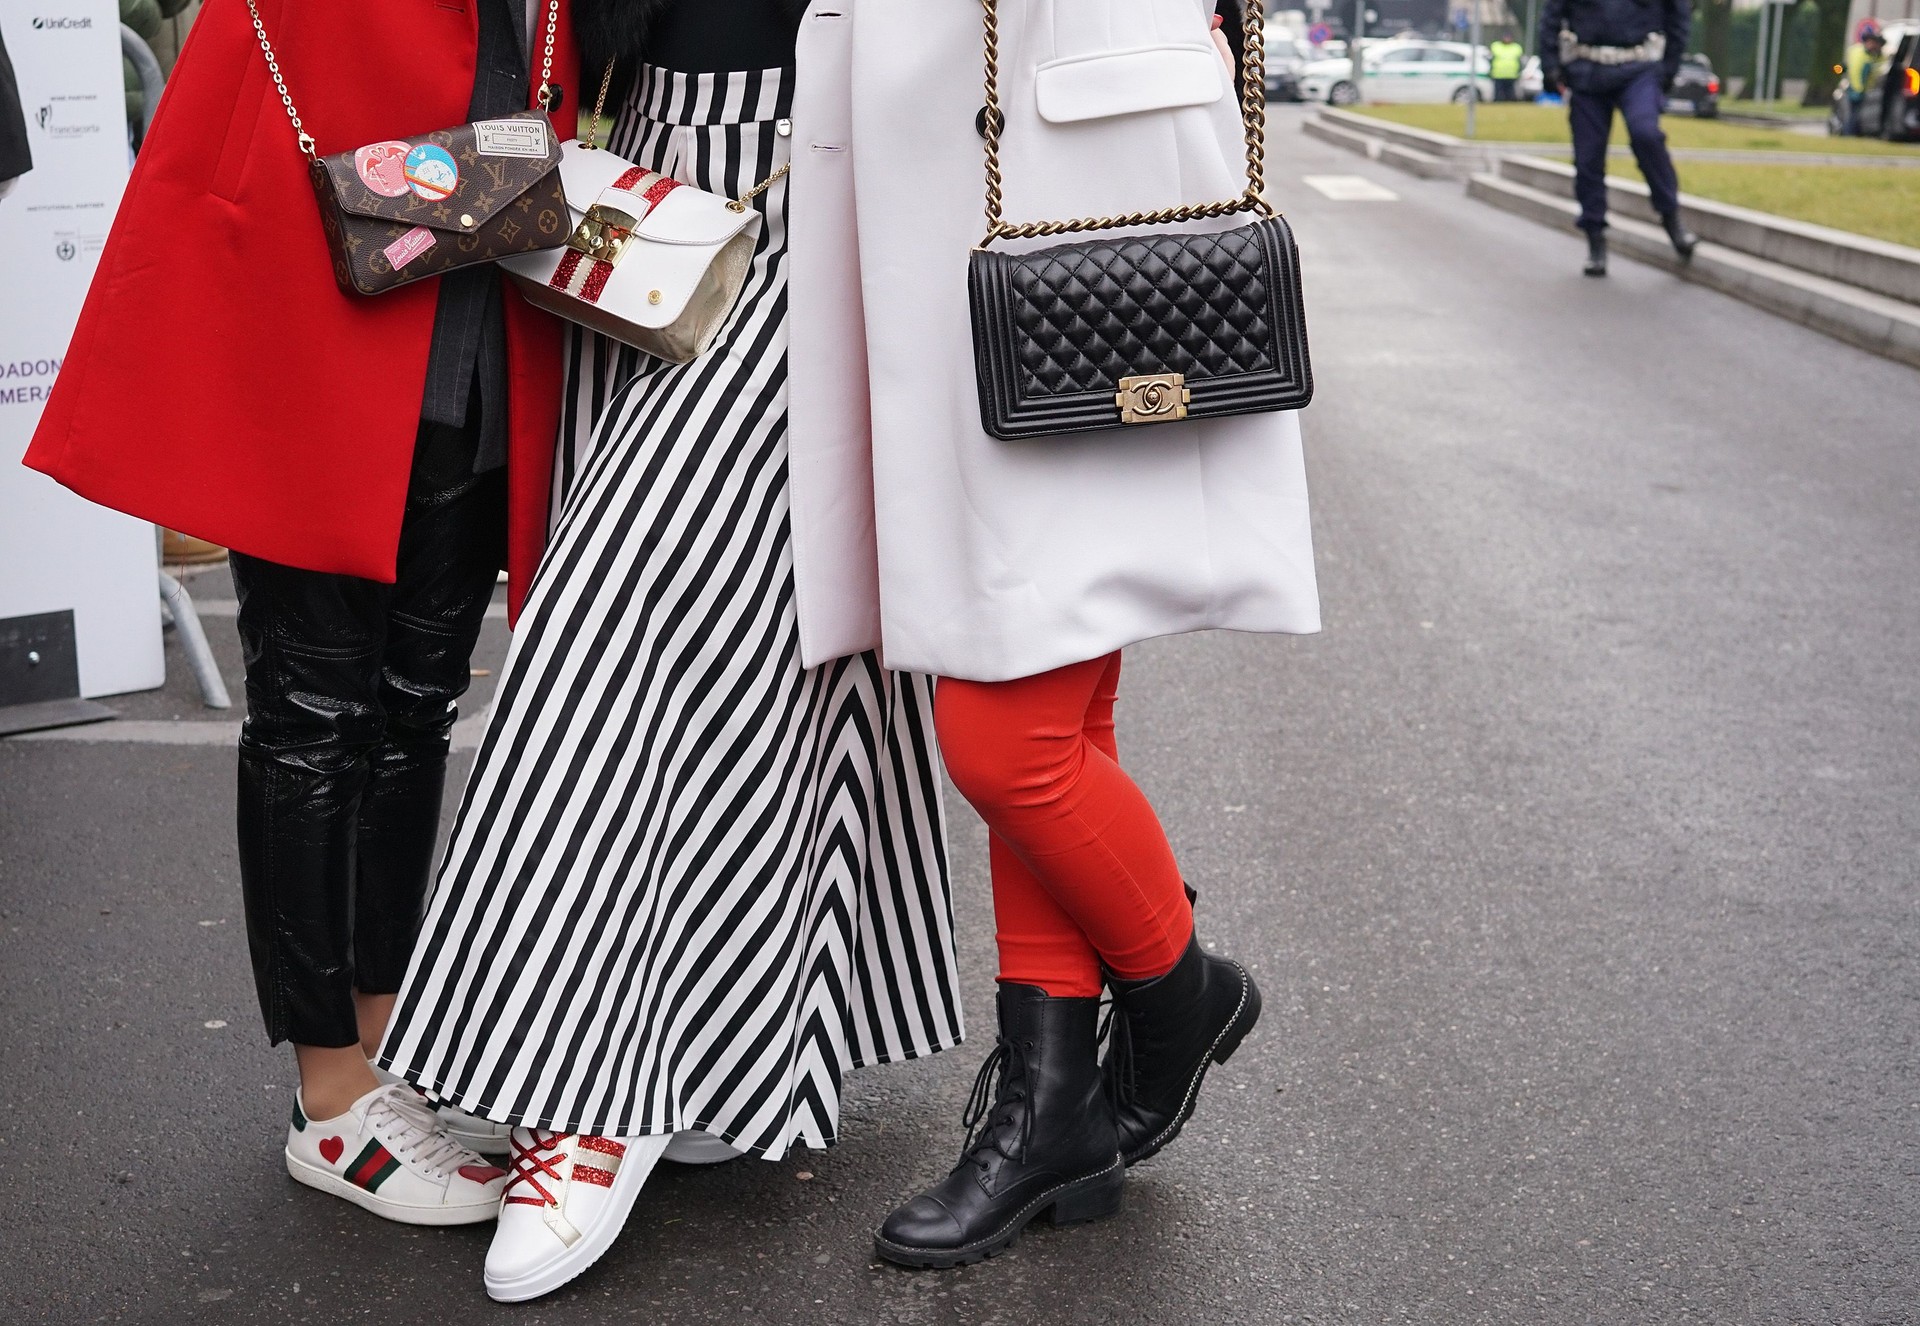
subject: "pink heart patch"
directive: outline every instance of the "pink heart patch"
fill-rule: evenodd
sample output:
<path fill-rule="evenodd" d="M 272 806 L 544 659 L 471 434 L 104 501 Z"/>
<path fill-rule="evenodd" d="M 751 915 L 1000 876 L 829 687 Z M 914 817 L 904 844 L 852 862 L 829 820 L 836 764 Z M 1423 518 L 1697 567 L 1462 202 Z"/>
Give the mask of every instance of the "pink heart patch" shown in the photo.
<path fill-rule="evenodd" d="M 330 1164 L 337 1164 L 344 1151 L 344 1143 L 342 1138 L 336 1136 L 324 1139 L 318 1144 L 318 1148 L 324 1159 Z"/>
<path fill-rule="evenodd" d="M 469 1164 L 459 1167 L 458 1174 L 477 1183 L 485 1184 L 503 1176 L 507 1171 L 494 1166 L 482 1164 Z"/>

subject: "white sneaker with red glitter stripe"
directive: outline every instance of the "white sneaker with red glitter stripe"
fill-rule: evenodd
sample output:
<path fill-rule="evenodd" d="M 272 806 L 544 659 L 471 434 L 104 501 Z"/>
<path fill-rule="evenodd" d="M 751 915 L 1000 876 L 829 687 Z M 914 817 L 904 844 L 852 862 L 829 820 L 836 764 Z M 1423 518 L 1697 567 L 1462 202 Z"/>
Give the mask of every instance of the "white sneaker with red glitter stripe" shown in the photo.
<path fill-rule="evenodd" d="M 510 1135 L 512 1171 L 502 1199 L 499 1223 L 485 1262 L 485 1289 L 495 1301 L 518 1302 L 541 1297 L 573 1279 L 596 1262 L 619 1236 L 638 1194 L 669 1141 L 669 1136 L 638 1137 L 626 1140 L 515 1128 Z"/>
<path fill-rule="evenodd" d="M 507 1174 L 449 1137 L 431 1105 L 406 1085 L 383 1085 L 361 1097 L 343 1114 L 330 1120 L 310 1120 L 297 1093 L 285 1154 L 286 1169 L 296 1181 L 343 1198 L 378 1215 L 402 1223 L 437 1226 L 482 1223 L 496 1217 Z"/>

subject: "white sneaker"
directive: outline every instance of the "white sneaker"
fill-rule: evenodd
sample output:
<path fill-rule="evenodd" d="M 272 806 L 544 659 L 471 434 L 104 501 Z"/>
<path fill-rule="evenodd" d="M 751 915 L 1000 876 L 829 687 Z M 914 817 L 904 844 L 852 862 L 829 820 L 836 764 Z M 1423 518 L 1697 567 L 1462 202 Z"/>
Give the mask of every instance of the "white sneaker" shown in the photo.
<path fill-rule="evenodd" d="M 428 1104 L 409 1087 L 384 1084 L 354 1102 L 347 1112 L 330 1120 L 309 1119 L 297 1091 L 285 1154 L 288 1173 L 298 1182 L 341 1197 L 380 1216 L 403 1223 L 434 1226 L 482 1223 L 496 1216 L 507 1173 L 451 1139 Z"/>
<path fill-rule="evenodd" d="M 711 1165 L 739 1159 L 748 1153 L 733 1146 L 713 1134 L 696 1131 L 681 1131 L 672 1135 L 662 1157 L 666 1161 L 686 1165 Z"/>
<path fill-rule="evenodd" d="M 510 1135 L 513 1125 L 495 1122 L 442 1102 L 432 1105 L 449 1137 L 484 1157 L 504 1160 L 510 1153 Z"/>
<path fill-rule="evenodd" d="M 441 1102 L 399 1076 L 370 1061 L 376 1079 L 382 1083 L 406 1085 L 427 1100 L 439 1117 L 449 1136 L 462 1145 L 484 1157 L 504 1159 L 510 1152 L 508 1137 L 513 1125 L 491 1121 L 447 1103 Z"/>
<path fill-rule="evenodd" d="M 504 1192 L 497 1229 L 485 1262 L 486 1291 L 495 1301 L 522 1302 L 547 1294 L 584 1272 L 612 1245 L 628 1217 L 636 1197 L 669 1141 L 669 1136 L 638 1137 L 627 1141 L 514 1127 L 511 1134 L 513 1172 Z"/>

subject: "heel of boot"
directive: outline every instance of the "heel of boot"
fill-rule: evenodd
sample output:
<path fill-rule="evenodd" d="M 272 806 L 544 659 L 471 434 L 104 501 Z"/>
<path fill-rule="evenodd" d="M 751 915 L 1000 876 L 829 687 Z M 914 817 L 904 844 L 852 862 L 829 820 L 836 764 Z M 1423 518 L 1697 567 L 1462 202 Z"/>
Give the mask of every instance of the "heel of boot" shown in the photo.
<path fill-rule="evenodd" d="M 1250 974 L 1240 969 L 1245 983 L 1245 1000 L 1236 1018 L 1214 1047 L 1211 1057 L 1215 1064 L 1224 1064 L 1228 1062 L 1246 1036 L 1257 1022 L 1261 1012 L 1262 1000 L 1257 986 Z"/>
<path fill-rule="evenodd" d="M 1117 1156 L 1115 1160 L 1107 1170 L 1074 1184 L 1057 1198 L 1053 1205 L 1050 1218 L 1053 1225 L 1064 1225 L 1108 1218 L 1118 1213 L 1123 1203 L 1125 1183 L 1125 1165 Z"/>

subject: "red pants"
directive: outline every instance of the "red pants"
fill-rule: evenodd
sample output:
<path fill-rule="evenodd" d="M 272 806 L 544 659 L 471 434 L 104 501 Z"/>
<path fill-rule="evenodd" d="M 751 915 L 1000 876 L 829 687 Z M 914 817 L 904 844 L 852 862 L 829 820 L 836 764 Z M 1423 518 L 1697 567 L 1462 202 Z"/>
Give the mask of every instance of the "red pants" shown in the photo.
<path fill-rule="evenodd" d="M 936 694 L 936 725 L 949 776 L 989 826 L 992 878 L 1002 981 L 1036 985 L 1055 996 L 1097 996 L 1102 989 L 1102 965 L 1124 980 L 1159 976 L 1173 967 L 1190 941 L 1193 919 L 1179 868 L 1153 808 L 1117 762 L 1113 717 L 1121 657 L 1115 654 L 1009 682 L 984 683 L 942 678 Z"/>

